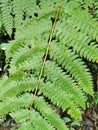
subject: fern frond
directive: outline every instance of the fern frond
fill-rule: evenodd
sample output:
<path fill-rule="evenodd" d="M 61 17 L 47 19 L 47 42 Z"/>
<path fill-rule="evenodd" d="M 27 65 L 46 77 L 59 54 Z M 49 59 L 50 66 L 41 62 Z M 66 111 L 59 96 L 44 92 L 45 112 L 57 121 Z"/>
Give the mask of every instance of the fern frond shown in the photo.
<path fill-rule="evenodd" d="M 3 88 L 5 83 L 8 79 L 8 77 L 6 76 L 2 76 L 2 78 L 0 80 L 0 88 L 2 91 L 2 87 Z"/>
<path fill-rule="evenodd" d="M 94 4 L 95 8 L 95 15 L 98 20 L 98 2 L 97 0 Z"/>
<path fill-rule="evenodd" d="M 47 19 L 43 19 L 43 18 L 40 20 L 31 20 L 21 27 L 20 29 L 16 34 L 16 39 L 19 39 L 21 36 L 22 40 L 24 37 L 24 39 L 28 39 L 32 40 L 33 39 L 35 43 L 36 40 L 40 40 L 41 39 L 40 43 L 41 42 L 42 44 L 43 39 L 47 44 L 47 39 L 49 36 L 51 29 L 52 22 L 49 20 L 47 22 Z M 38 30 L 40 31 L 37 31 Z"/>
<path fill-rule="evenodd" d="M 87 68 L 85 64 L 84 66 L 84 62 L 76 55 L 72 52 L 69 50 L 67 50 L 67 48 L 56 43 L 57 44 L 53 43 L 55 44 L 51 45 L 50 55 L 51 59 L 54 59 L 56 63 L 57 62 L 60 65 L 68 71 L 66 72 L 70 72 L 71 75 L 72 73 L 72 75 L 78 83 L 81 88 L 86 92 L 93 96 L 93 89 L 91 89 L 92 87 L 92 79 L 90 73 L 89 73 Z"/>
<path fill-rule="evenodd" d="M 15 15 L 14 22 L 14 26 L 18 29 L 19 28 L 22 23 L 23 25 L 24 19 L 23 21 L 24 17 L 24 14 L 25 16 L 24 11 L 24 4 L 25 0 L 19 1 L 21 0 L 14 0 L 12 1 L 13 15 Z"/>
<path fill-rule="evenodd" d="M 54 128 L 43 118 L 42 117 L 40 114 L 41 113 L 36 112 L 38 111 L 25 109 L 20 109 L 20 110 L 10 113 L 11 117 L 13 117 L 13 119 L 18 123 L 16 124 L 21 123 L 22 123 L 19 128 L 19 130 L 25 128 L 23 127 L 27 127 L 24 125 L 28 125 L 27 124 L 31 126 L 32 129 L 36 129 L 39 130 L 37 129 L 42 130 L 40 129 L 47 130 L 54 130 Z M 28 126 L 27 128 L 29 128 Z"/>
<path fill-rule="evenodd" d="M 19 97 L 15 97 L 7 98 L 4 102 L 0 102 L 0 107 L 1 105 L 0 110 L 0 115 L 6 114 L 12 111 L 16 110 L 20 108 L 24 108 L 25 106 L 25 108 L 29 107 L 32 103 L 32 95 L 28 94 L 25 94 Z"/>
<path fill-rule="evenodd" d="M 0 8 L 1 9 L 2 21 L 5 27 L 6 31 L 11 35 L 13 27 L 15 30 L 15 40 L 11 41 L 7 44 L 7 48 L 5 52 L 6 56 L 6 64 L 5 68 L 8 72 L 8 77 L 3 77 L 0 81 L 0 115 L 3 116 L 9 114 L 15 120 L 16 124 L 19 124 L 19 130 L 27 129 L 32 130 L 32 129 L 37 130 L 66 130 L 68 129 L 63 120 L 56 113 L 53 106 L 59 107 L 62 111 L 66 111 L 70 115 L 73 120 L 81 120 L 82 118 L 81 109 L 86 109 L 87 96 L 88 94 L 92 96 L 94 95 L 92 77 L 90 71 L 85 63 L 84 59 L 94 62 L 98 62 L 98 43 L 97 45 L 98 38 L 97 19 L 97 15 L 93 16 L 89 11 L 88 6 L 94 6 L 97 10 L 97 5 L 96 1 L 91 0 L 83 1 L 78 0 L 70 1 L 66 0 L 62 1 L 52 0 L 38 0 L 40 1 L 32 0 L 21 0 L 4 0 L 6 1 L 1 0 L 0 3 L 1 3 Z M 55 18 L 56 13 L 59 7 L 60 11 L 55 24 L 55 28 L 53 29 Z M 47 47 L 47 42 L 49 45 L 49 52 L 45 58 Z M 51 36 L 51 29 L 53 31 L 53 35 Z M 42 72 L 41 78 L 40 76 L 39 76 L 41 72 Z M 51 42 L 49 41 L 50 37 L 51 37 Z M 8 20 L 8 26 L 7 23 L 7 18 Z M 42 66 L 43 68 L 43 73 L 42 70 Z"/>
<path fill-rule="evenodd" d="M 57 114 L 56 115 L 54 111 L 53 113 L 53 109 L 52 111 L 51 106 L 50 108 L 48 104 L 47 106 L 47 104 L 42 97 L 39 98 L 35 97 L 34 104 L 36 108 L 44 117 L 46 119 L 54 126 L 56 127 L 54 128 L 57 128 L 59 130 L 68 130 L 68 129 L 65 125 L 63 121 L 61 120 Z"/>
<path fill-rule="evenodd" d="M 74 7 L 73 4 L 75 5 L 75 3 L 76 2 L 71 1 L 67 4 L 65 3 L 64 7 L 63 5 L 64 9 L 64 13 L 66 14 L 67 13 L 69 14 L 69 18 L 67 19 L 69 24 L 71 24 L 69 25 L 74 27 L 72 28 L 78 28 L 78 31 L 80 28 L 80 32 L 81 30 L 83 34 L 84 33 L 88 35 L 94 39 L 96 39 L 98 42 L 98 29 L 95 27 L 98 26 L 98 21 L 97 23 L 96 19 L 92 18 L 92 17 L 89 13 L 84 10 L 80 9 L 78 5 L 75 9 L 75 6 Z"/>
<path fill-rule="evenodd" d="M 10 58 L 12 58 L 13 53 L 15 53 L 21 46 L 25 46 L 26 44 L 25 40 L 23 39 L 19 40 L 21 39 L 17 40 L 15 40 L 9 41 L 9 42 L 7 46 L 7 49 L 5 50 L 6 54 L 6 58 L 7 62 Z"/>
<path fill-rule="evenodd" d="M 88 8 L 92 7 L 92 5 L 93 5 L 95 1 L 93 0 L 88 0 L 84 1 L 76 0 L 80 3 L 81 7 L 82 8 L 83 8 L 88 11 Z"/>
<path fill-rule="evenodd" d="M 10 67 L 12 68 L 9 68 L 10 76 L 13 80 L 17 78 L 18 79 L 16 80 L 21 79 L 24 77 L 30 76 L 30 72 L 33 73 L 35 73 L 35 69 L 38 68 L 40 69 L 42 64 L 42 59 L 40 58 L 42 58 L 40 54 L 33 57 L 29 58 L 26 59 L 28 60 L 26 60 L 20 64 L 19 65 L 18 67 L 14 66 L 14 65 Z M 36 73 L 38 76 L 39 72 L 38 71 L 38 75 L 36 71 Z"/>
<path fill-rule="evenodd" d="M 11 37 L 13 25 L 13 17 L 11 15 L 12 10 L 11 9 L 11 1 L 7 0 L 1 0 L 0 2 L 1 6 L 0 4 L 1 12 L 2 20 L 1 18 L 3 25 L 4 23 L 4 25 L 6 29 L 6 30 Z"/>
<path fill-rule="evenodd" d="M 19 67 L 19 63 L 20 64 L 26 60 L 27 60 L 28 57 L 31 57 L 31 60 L 34 54 L 37 55 L 38 55 L 39 52 L 42 58 L 43 57 L 45 52 L 45 47 L 46 47 L 44 43 L 44 45 L 42 44 L 33 44 L 35 45 L 31 47 L 33 48 L 29 48 L 28 46 L 22 47 L 17 51 L 19 52 L 15 52 L 15 55 L 14 53 L 13 58 L 11 62 L 11 66 L 13 66 L 13 65 L 17 67 L 18 65 Z"/>
<path fill-rule="evenodd" d="M 23 81 L 19 81 L 18 83 L 18 81 L 14 81 L 10 82 L 4 86 L 0 92 L 0 100 L 4 100 L 8 97 L 13 97 L 18 95 L 23 92 L 30 91 L 32 90 L 33 92 L 36 87 L 37 82 L 33 79 L 29 78 L 24 80 Z"/>
<path fill-rule="evenodd" d="M 19 130 L 27 130 L 27 128 L 30 130 L 34 129 L 32 130 L 38 130 L 36 128 L 32 128 L 32 124 L 28 121 L 24 122 L 23 122 L 18 129 Z"/>
<path fill-rule="evenodd" d="M 56 34 L 57 36 L 55 37 L 59 38 L 60 42 L 70 48 L 71 47 L 72 47 L 73 51 L 77 52 L 81 57 L 85 57 L 84 58 L 89 60 L 90 61 L 97 62 L 98 58 L 98 44 L 97 46 L 96 42 L 92 42 L 92 41 L 91 37 L 87 36 L 87 35 L 77 31 L 77 29 L 72 30 L 70 29 L 69 29 L 71 25 L 69 24 L 64 23 L 63 25 L 61 22 L 57 24 L 56 29 Z"/>
<path fill-rule="evenodd" d="M 70 98 L 70 100 L 74 102 L 75 100 L 75 103 L 84 108 L 85 108 L 85 101 L 86 97 L 84 95 L 82 91 L 72 78 L 67 75 L 67 74 L 61 71 L 64 71 L 53 62 L 51 62 L 47 61 L 45 67 L 44 72 L 45 78 L 47 75 L 47 80 L 49 80 L 53 83 L 55 84 L 53 85 L 57 85 L 57 86 L 68 94 Z M 77 98 L 78 96 L 78 100 Z"/>
<path fill-rule="evenodd" d="M 81 120 L 81 113 L 79 109 L 77 109 L 76 103 L 75 105 L 73 101 L 72 101 L 70 96 L 71 96 L 73 95 L 69 95 L 58 87 L 59 86 L 55 86 L 49 82 L 48 82 L 44 85 L 45 84 L 40 85 L 40 91 L 43 92 L 43 95 L 49 98 L 52 102 L 58 106 L 60 106 L 63 110 L 63 111 L 68 108 L 70 108 L 73 112 L 73 106 L 76 107 L 76 112 L 78 116 L 75 116 L 73 117 L 73 115 L 70 115 L 74 118 L 77 119 Z M 55 97 L 54 95 L 55 92 Z"/>
<path fill-rule="evenodd" d="M 34 16 L 35 12 L 37 14 L 39 11 L 39 7 L 37 2 L 35 1 L 37 0 L 30 0 L 28 1 L 24 0 L 23 3 L 24 6 L 23 7 L 26 14 L 24 15 L 28 16 L 26 18 L 27 21 L 29 17 L 32 17 L 33 19 L 37 16 Z"/>

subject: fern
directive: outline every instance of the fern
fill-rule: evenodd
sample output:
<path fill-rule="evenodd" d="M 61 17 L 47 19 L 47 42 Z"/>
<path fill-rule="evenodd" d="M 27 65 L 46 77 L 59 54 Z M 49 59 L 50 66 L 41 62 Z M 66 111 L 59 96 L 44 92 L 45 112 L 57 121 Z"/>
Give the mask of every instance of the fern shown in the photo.
<path fill-rule="evenodd" d="M 94 5 L 95 9 L 95 15 L 98 19 L 98 1 L 96 1 Z"/>
<path fill-rule="evenodd" d="M 97 17 L 97 11 L 95 11 L 96 14 L 94 18 L 92 14 L 89 13 L 88 5 L 90 8 L 94 4 L 96 10 L 97 6 L 97 2 L 92 0 L 88 0 L 83 2 L 79 0 L 59 1 L 54 0 L 50 1 L 42 0 L 38 1 L 34 0 L 27 1 L 27 0 L 20 1 L 20 0 L 5 1 L 1 0 L 0 2 L 1 4 L 0 9 L 1 7 L 2 22 L 8 34 L 11 36 L 13 31 L 12 27 L 16 29 L 15 34 L 15 39 L 8 42 L 7 48 L 5 52 L 6 56 L 6 62 L 5 71 L 7 68 L 8 76 L 3 76 L 0 81 L 0 115 L 3 116 L 9 114 L 15 121 L 18 126 L 18 130 L 33 130 L 31 129 L 38 130 L 67 130 L 68 128 L 64 122 L 60 117 L 54 110 L 54 106 L 59 107 L 62 111 L 66 111 L 70 115 L 73 120 L 81 120 L 82 118 L 81 109 L 86 109 L 86 104 L 88 95 L 94 96 L 92 76 L 88 67 L 85 62 L 85 60 L 98 63 L 98 30 L 96 27 L 98 26 Z"/>
<path fill-rule="evenodd" d="M 0 0 L 1 6 L 0 4 L 1 14 L 2 20 L 1 18 L 3 25 L 4 23 L 4 25 L 6 29 L 6 30 L 11 37 L 13 25 L 13 19 L 11 15 L 9 14 L 12 12 L 11 7 L 11 1 L 5 0 L 6 1 Z"/>
<path fill-rule="evenodd" d="M 19 110 L 14 113 L 15 112 L 11 113 L 11 116 L 15 119 L 17 123 L 22 123 L 19 129 L 19 130 L 23 129 L 27 129 L 28 127 L 29 130 L 32 129 L 32 124 L 34 126 L 33 129 L 41 129 L 41 128 L 49 130 L 52 129 L 50 130 L 54 130 L 54 128 L 50 125 L 52 124 L 49 124 L 46 120 L 42 118 L 39 112 L 35 111 L 36 110 L 31 111 L 27 109 L 21 109 Z"/>

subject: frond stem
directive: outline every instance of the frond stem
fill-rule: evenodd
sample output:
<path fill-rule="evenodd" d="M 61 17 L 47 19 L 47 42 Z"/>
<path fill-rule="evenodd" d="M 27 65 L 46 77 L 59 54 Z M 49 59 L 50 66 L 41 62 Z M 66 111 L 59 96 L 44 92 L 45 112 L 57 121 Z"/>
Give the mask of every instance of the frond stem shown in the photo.
<path fill-rule="evenodd" d="M 37 86 L 35 90 L 34 95 L 35 97 L 37 94 L 37 93 L 40 83 L 41 79 L 44 69 L 44 68 L 46 61 L 49 51 L 52 40 L 55 27 L 57 20 L 58 19 L 61 7 L 61 6 L 62 5 L 58 6 L 56 14 L 53 25 L 52 24 L 52 29 L 50 35 L 49 40 L 46 51 L 45 55 L 41 69 L 38 79 Z M 62 0 L 61 0 L 61 4 L 62 4 Z M 33 100 L 34 102 L 34 97 Z"/>

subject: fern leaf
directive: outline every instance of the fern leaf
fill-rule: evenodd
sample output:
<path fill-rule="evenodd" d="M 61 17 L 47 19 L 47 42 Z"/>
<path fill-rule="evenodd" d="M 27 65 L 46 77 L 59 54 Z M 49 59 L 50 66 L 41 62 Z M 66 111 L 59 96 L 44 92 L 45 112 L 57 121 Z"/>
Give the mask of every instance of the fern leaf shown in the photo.
<path fill-rule="evenodd" d="M 22 23 L 23 25 L 24 20 L 23 22 L 23 18 L 24 12 L 23 13 L 24 9 L 23 11 L 24 6 L 23 6 L 25 1 L 24 0 L 20 1 L 21 0 L 13 0 L 12 3 L 13 12 L 15 16 L 14 21 L 15 21 L 15 25 L 14 26 L 18 29 L 19 28 Z"/>
<path fill-rule="evenodd" d="M 84 59 L 88 59 L 90 61 L 97 62 L 98 56 L 98 44 L 97 46 L 96 42 L 90 42 L 92 41 L 91 37 L 87 36 L 87 34 L 80 33 L 82 32 L 80 31 L 79 30 L 78 26 L 74 25 L 73 25 L 75 22 L 72 24 L 70 23 L 68 22 L 68 25 L 65 21 L 63 25 L 61 22 L 59 22 L 56 27 L 56 36 L 60 41 L 63 44 L 70 48 L 71 46 L 73 50 L 74 51 L 78 53 L 79 53 L 80 56 L 86 58 Z M 71 29 L 69 29 L 71 25 L 72 29 L 73 28 L 73 30 Z M 67 21 L 72 21 L 73 20 L 69 20 Z M 89 27 L 88 30 L 89 32 Z"/>
<path fill-rule="evenodd" d="M 40 114 L 41 113 L 36 112 L 38 111 L 25 109 L 21 109 L 19 110 L 14 112 L 10 114 L 17 123 L 22 123 L 19 128 L 19 130 L 24 128 L 26 124 L 30 125 L 33 130 L 33 128 L 37 130 L 39 129 L 39 130 L 43 129 L 44 130 L 51 130 L 49 129 L 54 130 L 54 128 L 43 118 L 42 117 Z M 28 126 L 27 128 L 29 128 Z"/>
<path fill-rule="evenodd" d="M 61 71 L 63 71 L 60 67 L 56 67 L 58 66 L 53 62 L 48 62 L 50 61 L 46 62 L 45 68 L 44 71 L 44 75 L 47 76 L 47 80 L 49 77 L 49 80 L 53 83 L 55 84 L 53 85 L 57 85 L 57 86 L 68 94 L 70 98 L 70 100 L 74 101 L 78 104 L 84 108 L 85 108 L 85 101 L 86 97 L 84 95 L 82 91 L 73 80 L 73 79 L 63 72 Z M 78 96 L 78 100 L 77 98 Z"/>
<path fill-rule="evenodd" d="M 49 122 L 59 130 L 68 130 L 68 129 L 65 125 L 63 121 L 59 118 L 59 116 L 54 113 L 49 106 L 50 105 L 47 105 L 43 99 L 44 98 L 39 97 L 41 98 L 35 98 L 34 103 L 35 106 L 38 111 L 40 111 L 40 113 L 45 117 L 43 118 L 48 119 Z"/>
<path fill-rule="evenodd" d="M 0 115 L 6 114 L 12 111 L 16 110 L 20 108 L 24 108 L 25 106 L 25 108 L 29 107 L 32 103 L 32 95 L 28 94 L 24 94 L 26 95 L 22 95 L 21 97 L 15 97 L 7 98 L 4 102 L 0 102 L 0 107 L 1 105 L 0 110 Z"/>
<path fill-rule="evenodd" d="M 28 46 L 24 47 L 21 47 L 18 52 L 17 52 L 13 55 L 13 59 L 15 59 L 11 61 L 11 66 L 13 66 L 13 65 L 17 67 L 18 65 L 19 67 L 18 62 L 20 64 L 26 60 L 29 56 L 32 57 L 33 57 L 34 52 L 36 56 L 39 52 L 42 58 L 43 57 L 45 50 L 45 45 L 41 44 L 43 45 L 37 45 L 39 44 L 33 46 L 36 46 L 33 48 L 32 46 L 31 50 Z M 40 47 L 39 48 L 39 46 L 40 46 Z"/>
<path fill-rule="evenodd" d="M 92 17 L 88 12 L 84 11 L 80 8 L 79 9 L 79 5 L 77 6 L 75 6 L 75 4 L 78 4 L 72 1 L 70 1 L 67 5 L 66 3 L 63 5 L 65 10 L 64 9 L 65 14 L 68 13 L 70 17 L 69 16 L 69 20 L 68 20 L 70 25 L 76 27 L 80 28 L 80 32 L 81 30 L 82 32 L 87 34 L 94 39 L 98 40 L 98 36 L 97 38 L 98 33 L 98 29 L 95 27 L 98 26 L 98 21 L 97 23 L 96 19 L 92 19 Z M 73 5 L 74 4 L 74 7 Z"/>
<path fill-rule="evenodd" d="M 97 0 L 94 4 L 95 8 L 95 14 L 98 20 L 98 2 Z"/>
<path fill-rule="evenodd" d="M 11 7 L 11 1 L 6 0 L 2 0 L 0 1 L 1 3 L 0 8 L 1 6 L 1 11 L 2 21 L 6 29 L 6 30 L 11 37 L 13 25 L 13 18 L 10 13 L 12 12 Z"/>
<path fill-rule="evenodd" d="M 46 83 L 48 84 L 43 85 L 45 84 L 41 85 L 40 84 L 40 89 L 42 93 L 43 91 L 44 96 L 48 97 L 50 100 L 58 106 L 60 106 L 63 110 L 63 111 L 68 108 L 70 108 L 73 112 L 73 106 L 76 107 L 76 103 L 75 105 L 74 103 L 71 99 L 70 96 L 72 95 L 69 95 L 58 87 L 59 86 L 54 86 L 54 85 L 48 82 Z M 76 109 L 76 110 L 79 115 L 74 117 L 76 119 L 81 119 L 81 114 L 79 109 Z M 53 93 L 55 93 L 55 97 L 54 94 Z"/>
<path fill-rule="evenodd" d="M 0 90 L 0 100 L 4 100 L 8 97 L 13 97 L 18 95 L 22 92 L 28 91 L 32 90 L 33 92 L 36 87 L 36 83 L 37 85 L 36 81 L 32 80 L 34 79 L 29 78 L 29 79 L 26 80 L 26 79 L 22 81 L 19 82 L 15 81 L 9 82 L 9 84 L 3 87 L 2 90 L 1 92 Z"/>
<path fill-rule="evenodd" d="M 81 108 L 86 109 L 87 94 L 94 95 L 92 77 L 90 71 L 86 65 L 84 59 L 86 59 L 92 62 L 98 62 L 98 32 L 97 25 L 98 27 L 97 16 L 97 2 L 92 0 L 83 1 L 77 0 L 72 1 L 64 0 L 65 1 L 49 0 L 28 0 L 30 1 L 24 0 L 4 0 L 6 1 L 0 0 L 1 5 L 0 6 L 2 19 L 1 24 L 3 23 L 4 27 L 10 36 L 14 27 L 15 31 L 15 40 L 9 41 L 7 48 L 5 52 L 6 56 L 6 64 L 5 68 L 8 72 L 8 76 L 3 76 L 0 81 L 0 115 L 3 116 L 9 114 L 15 121 L 19 126 L 19 130 L 27 129 L 32 130 L 56 130 L 54 129 L 63 130 L 68 130 L 68 129 L 64 122 L 60 117 L 54 110 L 53 106 L 59 107 L 62 111 L 66 111 L 70 115 L 73 120 L 82 120 Z M 60 9 L 59 16 L 55 24 L 53 35 L 51 39 L 51 45 L 49 41 L 51 31 L 53 28 L 56 13 L 58 8 Z M 93 16 L 89 11 L 88 6 L 90 7 L 94 6 L 95 11 Z M 47 47 L 47 42 L 49 46 L 49 52 L 47 55 L 46 60 L 45 58 Z M 40 76 L 41 71 L 43 75 Z M 41 70 L 43 69 L 43 73 Z"/>
<path fill-rule="evenodd" d="M 21 39 L 17 40 L 13 40 L 9 42 L 7 48 L 5 52 L 6 52 L 6 61 L 10 60 L 8 59 L 12 57 L 13 53 L 14 53 L 21 47 L 19 46 L 23 46 L 27 44 L 26 43 L 23 39 L 19 40 Z"/>
<path fill-rule="evenodd" d="M 92 79 L 90 73 L 89 73 L 87 68 L 81 60 L 81 59 L 78 58 L 77 55 L 76 55 L 72 52 L 69 50 L 68 50 L 64 47 L 58 44 L 57 46 L 54 42 L 53 46 L 51 46 L 50 54 L 51 58 L 52 60 L 52 58 L 56 61 L 58 61 L 56 62 L 68 71 L 66 72 L 70 72 L 71 75 L 72 73 L 72 75 L 77 81 L 80 87 L 86 92 L 93 96 L 92 83 Z M 61 51 L 62 49 L 62 53 Z"/>

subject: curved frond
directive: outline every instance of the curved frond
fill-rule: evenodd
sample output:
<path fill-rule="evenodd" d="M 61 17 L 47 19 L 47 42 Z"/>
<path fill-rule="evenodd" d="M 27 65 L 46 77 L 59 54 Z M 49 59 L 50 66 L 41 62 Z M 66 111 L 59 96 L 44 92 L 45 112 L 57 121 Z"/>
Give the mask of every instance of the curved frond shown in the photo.
<path fill-rule="evenodd" d="M 68 130 L 68 129 L 65 125 L 63 121 L 63 120 L 60 119 L 58 115 L 54 114 L 56 113 L 52 111 L 51 106 L 50 108 L 48 104 L 47 106 L 47 102 L 46 104 L 44 100 L 42 97 L 38 98 L 35 97 L 34 104 L 37 110 L 40 111 L 40 112 L 44 117 L 46 119 L 54 126 L 56 127 L 54 128 L 57 128 L 59 130 Z"/>
<path fill-rule="evenodd" d="M 7 98 L 4 102 L 0 102 L 0 107 L 1 105 L 0 110 L 0 115 L 6 114 L 12 111 L 16 110 L 20 108 L 24 108 L 25 106 L 25 108 L 29 107 L 32 103 L 32 95 L 28 94 L 25 94 L 19 97 L 15 97 Z M 18 107 L 15 107 L 16 106 Z"/>
<path fill-rule="evenodd" d="M 56 130 L 52 127 L 54 126 L 52 126 L 47 122 L 48 121 L 43 118 L 42 117 L 39 112 L 35 111 L 36 110 L 21 109 L 20 110 L 10 113 L 11 117 L 13 117 L 13 118 L 17 123 L 21 123 L 19 130 L 24 129 L 26 128 L 24 127 L 31 129 L 39 130 L 37 129 L 42 130 L 40 129 L 47 130 Z M 30 128 L 27 126 L 25 125 L 29 125 L 30 127 Z"/>
<path fill-rule="evenodd" d="M 56 62 L 69 72 L 70 72 L 70 73 L 73 77 L 77 81 L 79 85 L 83 90 L 91 95 L 93 95 L 93 89 L 91 89 L 92 87 L 92 79 L 88 69 L 87 68 L 85 64 L 84 66 L 84 62 L 79 58 L 78 57 L 76 54 L 67 49 L 67 48 L 56 43 L 55 43 L 51 46 L 50 55 L 51 59 L 54 59 L 55 61 Z"/>
<path fill-rule="evenodd" d="M 5 0 L 1 0 L 0 2 L 1 6 L 0 4 L 1 12 L 2 20 L 1 18 L 2 22 L 4 25 L 6 29 L 6 30 L 11 37 L 13 25 L 13 18 L 11 14 L 12 12 L 11 5 L 11 1 Z"/>

